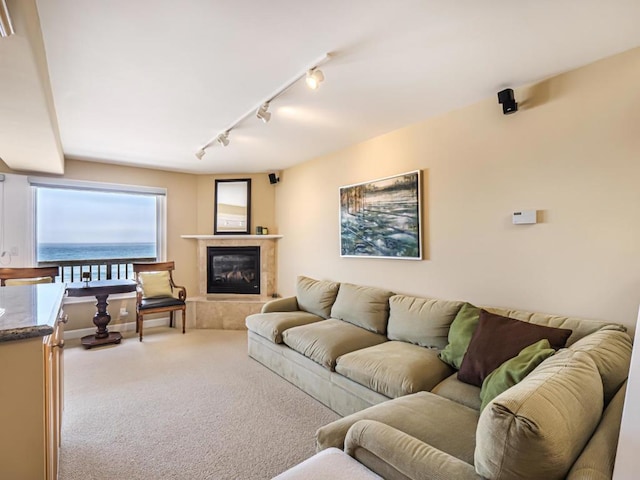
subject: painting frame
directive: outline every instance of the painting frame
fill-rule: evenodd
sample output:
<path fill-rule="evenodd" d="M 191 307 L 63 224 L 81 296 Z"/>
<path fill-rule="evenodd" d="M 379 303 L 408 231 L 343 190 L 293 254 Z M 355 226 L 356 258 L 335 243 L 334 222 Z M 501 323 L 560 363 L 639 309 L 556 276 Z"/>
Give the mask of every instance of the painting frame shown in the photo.
<path fill-rule="evenodd" d="M 340 256 L 351 258 L 374 258 L 408 260 L 423 260 L 422 237 L 422 177 L 420 169 L 408 172 L 368 181 L 339 187 L 339 218 Z"/>

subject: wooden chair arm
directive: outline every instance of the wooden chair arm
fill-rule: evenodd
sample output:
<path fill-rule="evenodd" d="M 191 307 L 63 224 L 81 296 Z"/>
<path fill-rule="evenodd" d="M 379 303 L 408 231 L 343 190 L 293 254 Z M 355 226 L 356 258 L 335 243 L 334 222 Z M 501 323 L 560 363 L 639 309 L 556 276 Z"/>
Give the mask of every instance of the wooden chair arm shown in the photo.
<path fill-rule="evenodd" d="M 174 285 L 174 288 L 178 290 L 178 298 L 183 301 L 187 300 L 186 299 L 187 294 L 186 289 L 184 286 Z"/>

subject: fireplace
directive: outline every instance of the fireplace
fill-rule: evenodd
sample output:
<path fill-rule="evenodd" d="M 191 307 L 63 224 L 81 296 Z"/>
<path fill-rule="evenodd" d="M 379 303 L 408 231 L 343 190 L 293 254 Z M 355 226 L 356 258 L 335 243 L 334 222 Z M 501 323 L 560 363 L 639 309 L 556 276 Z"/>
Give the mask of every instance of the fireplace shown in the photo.
<path fill-rule="evenodd" d="M 260 294 L 260 246 L 207 246 L 207 294 Z"/>

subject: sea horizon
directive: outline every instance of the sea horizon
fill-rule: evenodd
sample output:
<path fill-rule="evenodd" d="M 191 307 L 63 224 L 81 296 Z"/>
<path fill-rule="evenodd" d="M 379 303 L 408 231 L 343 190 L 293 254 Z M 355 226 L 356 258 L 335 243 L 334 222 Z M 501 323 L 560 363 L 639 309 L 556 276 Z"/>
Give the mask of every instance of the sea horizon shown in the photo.
<path fill-rule="evenodd" d="M 153 258 L 157 257 L 155 242 L 50 242 L 48 243 L 38 243 L 37 258 L 38 262 L 44 262 L 78 260 L 91 260 L 120 258 L 124 259 L 131 258 Z"/>

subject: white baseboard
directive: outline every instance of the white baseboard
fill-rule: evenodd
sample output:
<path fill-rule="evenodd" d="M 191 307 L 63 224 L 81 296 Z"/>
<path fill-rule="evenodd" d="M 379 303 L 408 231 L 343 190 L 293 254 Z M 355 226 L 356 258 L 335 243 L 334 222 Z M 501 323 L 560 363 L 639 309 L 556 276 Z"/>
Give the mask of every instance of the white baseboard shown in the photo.
<path fill-rule="evenodd" d="M 64 339 L 72 339 L 81 338 L 87 335 L 95 334 L 97 328 L 94 327 L 88 328 L 64 331 Z M 152 319 L 143 321 L 143 328 L 163 326 L 169 326 L 169 317 L 163 317 L 165 318 Z M 122 332 L 131 331 L 135 331 L 136 326 L 135 322 L 128 322 L 126 323 L 118 324 L 116 325 L 110 324 L 107 326 L 113 329 L 113 330 Z M 178 319 L 176 319 L 175 323 L 178 323 Z"/>

